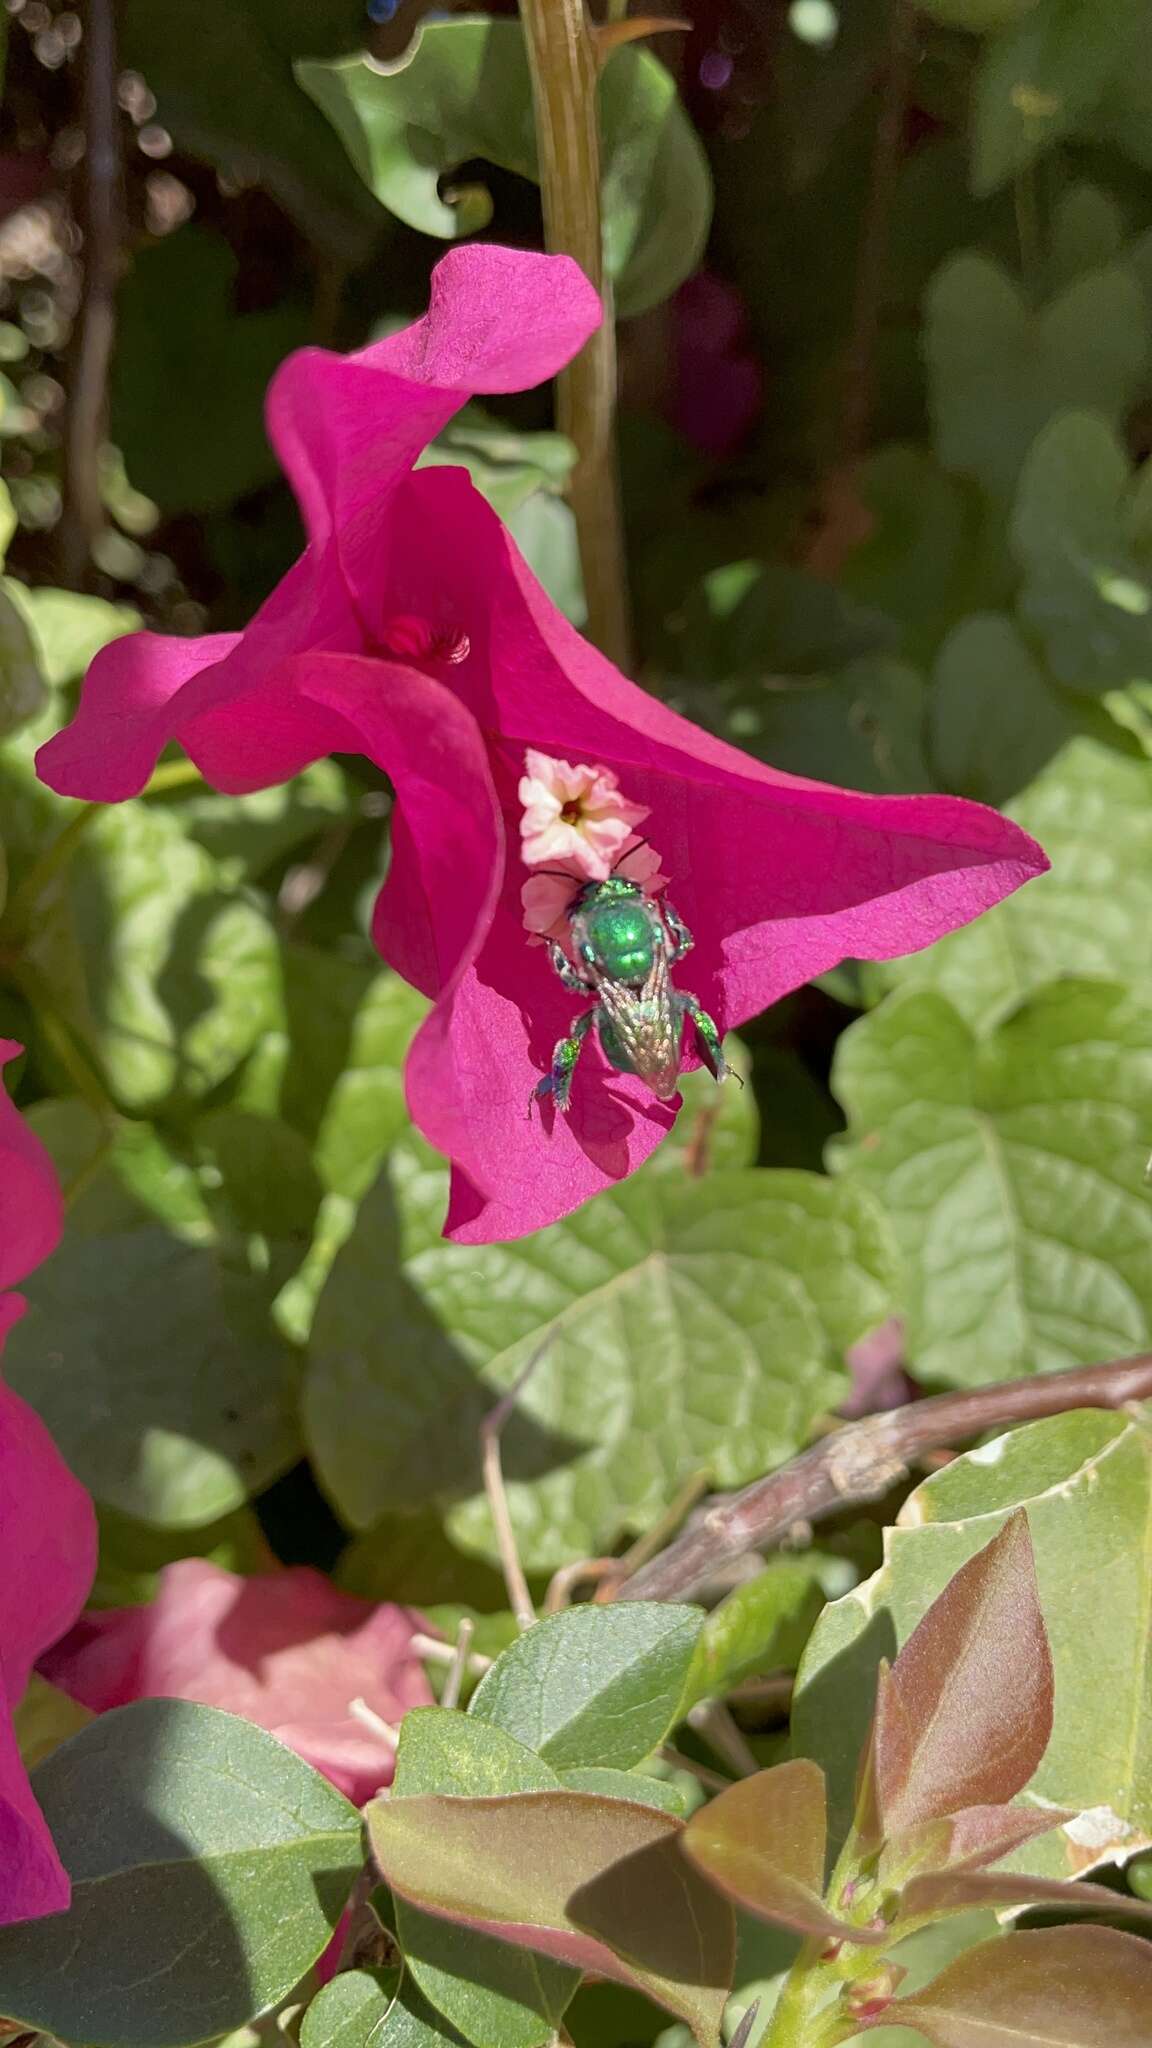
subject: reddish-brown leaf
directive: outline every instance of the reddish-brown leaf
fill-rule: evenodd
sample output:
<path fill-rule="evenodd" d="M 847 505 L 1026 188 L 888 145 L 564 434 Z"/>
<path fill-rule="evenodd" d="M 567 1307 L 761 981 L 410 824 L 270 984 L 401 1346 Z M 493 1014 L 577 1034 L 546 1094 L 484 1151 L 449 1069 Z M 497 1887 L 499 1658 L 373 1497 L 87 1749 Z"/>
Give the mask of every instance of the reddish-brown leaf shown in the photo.
<path fill-rule="evenodd" d="M 735 1929 L 731 1907 L 698 1874 L 681 1852 L 682 1824 L 664 1812 L 628 1802 L 565 1790 L 493 1798 L 405 1797 L 372 1804 L 367 1815 L 370 1840 L 382 1873 L 401 1896 L 429 1912 L 636 1988 L 690 2026 L 702 2048 L 716 2044 L 734 1965 Z"/>
<path fill-rule="evenodd" d="M 816 1764 L 796 1759 L 737 1782 L 692 1816 L 684 1832 L 683 1845 L 688 1855 L 715 1885 L 748 1911 L 804 1934 L 844 1938 L 867 1944 L 884 1940 L 884 1934 L 857 1929 L 828 1909 L 822 1900 L 826 1843 L 826 1803 L 824 1775 Z"/>
<path fill-rule="evenodd" d="M 969 1806 L 1006 1803 L 1026 1785 L 1043 1757 L 1051 1733 L 1053 1690 L 1051 1657 L 1037 1592 L 1032 1548 L 1025 1514 L 1017 1511 L 991 1543 L 959 1571 L 929 1609 L 878 1687 L 874 1742 L 875 1794 L 884 1831 L 888 1838 Z"/>
<path fill-rule="evenodd" d="M 901 1882 L 901 1873 L 981 1869 L 995 1863 L 1032 1840 L 1076 1817 L 1071 1810 L 998 1805 L 967 1807 L 949 1817 L 927 1823 L 886 1843 L 880 1876 Z"/>
<path fill-rule="evenodd" d="M 868 2018 L 861 2027 L 909 2025 L 937 2048 L 1148 2048 L 1152 2034 L 1152 1945 L 1114 1930 L 1062 1927 L 1009 1935 L 966 1951 L 921 1991 Z"/>
<path fill-rule="evenodd" d="M 902 1914 L 911 1918 L 982 1907 L 997 1910 L 1034 1905 L 1050 1905 L 1072 1912 L 1089 1912 L 1152 1923 L 1152 1903 L 1115 1893 L 1106 1887 L 1081 1880 L 1048 1879 L 1020 1873 L 957 1869 L 930 1873 L 910 1880 L 902 1892 Z M 1152 2043 L 1152 2012 L 1149 2016 L 1149 2039 Z"/>

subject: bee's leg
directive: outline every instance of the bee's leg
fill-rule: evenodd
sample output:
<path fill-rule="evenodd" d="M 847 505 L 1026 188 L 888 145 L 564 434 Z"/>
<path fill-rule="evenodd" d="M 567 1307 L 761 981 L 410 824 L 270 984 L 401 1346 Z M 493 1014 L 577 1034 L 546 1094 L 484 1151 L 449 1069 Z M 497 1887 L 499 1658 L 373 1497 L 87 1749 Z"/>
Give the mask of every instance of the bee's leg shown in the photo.
<path fill-rule="evenodd" d="M 692 933 L 670 903 L 666 899 L 661 906 L 665 923 L 671 936 L 672 944 L 669 954 L 669 964 L 674 964 L 686 955 L 693 947 L 695 942 Z"/>
<path fill-rule="evenodd" d="M 552 967 L 563 985 L 569 992 L 583 994 L 589 991 L 589 984 L 578 967 L 573 965 L 561 946 L 554 940 L 548 940 L 548 948 Z"/>
<path fill-rule="evenodd" d="M 722 1049 L 721 1035 L 713 1018 L 704 1010 L 695 996 L 688 992 L 676 994 L 675 1001 L 681 1015 L 692 1019 L 698 1042 L 705 1064 L 719 1083 L 730 1076 L 743 1085 L 741 1077 L 735 1073 L 725 1058 Z"/>
<path fill-rule="evenodd" d="M 534 1102 L 552 1100 L 557 1110 L 563 1113 L 568 1109 L 573 1075 L 586 1036 L 594 1021 L 596 1011 L 590 1010 L 574 1020 L 568 1036 L 559 1040 L 553 1050 L 550 1074 L 538 1083 L 529 1100 L 529 1116 Z"/>

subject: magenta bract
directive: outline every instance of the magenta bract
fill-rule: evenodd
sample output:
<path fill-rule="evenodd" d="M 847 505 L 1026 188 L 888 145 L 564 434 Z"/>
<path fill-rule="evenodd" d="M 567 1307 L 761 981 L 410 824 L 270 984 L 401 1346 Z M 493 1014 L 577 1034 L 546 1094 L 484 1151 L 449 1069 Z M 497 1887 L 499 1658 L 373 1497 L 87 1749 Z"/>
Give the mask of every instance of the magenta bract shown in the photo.
<path fill-rule="evenodd" d="M 464 1242 L 507 1240 L 547 1225 L 637 1167 L 668 1131 L 676 1110 L 587 1051 L 567 1115 L 529 1121 L 525 1107 L 575 1006 L 523 929 L 517 790 L 528 750 L 604 768 L 643 807 L 673 901 L 698 941 L 677 979 L 728 1029 L 846 957 L 883 959 L 921 948 L 989 907 L 1047 865 L 1035 842 L 996 812 L 948 796 L 876 797 L 778 773 L 685 721 L 622 676 L 556 610 L 464 470 L 413 467 L 426 444 L 473 394 L 520 389 L 552 377 L 600 321 L 599 300 L 571 261 L 476 245 L 450 251 L 435 271 L 429 315 L 408 329 L 346 358 L 311 348 L 286 360 L 269 390 L 268 428 L 301 505 L 310 545 L 243 634 L 181 640 L 143 634 L 113 643 L 92 664 L 77 719 L 40 752 L 40 774 L 60 792 L 112 802 L 140 791 L 165 744 L 177 738 L 215 787 L 239 793 L 282 781 L 330 750 L 363 751 L 389 774 L 396 792 L 392 867 L 377 906 L 374 934 L 382 956 L 435 1001 L 410 1054 L 406 1084 L 413 1120 L 454 1165 L 447 1234 Z"/>
<path fill-rule="evenodd" d="M 66 1909 L 71 1888 L 32 1792 L 18 1750 L 12 1719 L 38 1658 L 68 1629 L 84 1604 L 96 1567 L 96 1529 L 91 1500 L 63 1462 L 39 1416 L 0 1382 L 0 1874 L 0 1926 Z M 62 1206 L 54 1171 L 46 1152 L 21 1119 L 0 1080 L 0 1289 L 22 1279 L 54 1249 L 60 1234 Z M 19 1295 L 0 1292 L 0 1344 L 25 1305 Z M 21 1053 L 19 1045 L 0 1039 L 0 1069 Z"/>

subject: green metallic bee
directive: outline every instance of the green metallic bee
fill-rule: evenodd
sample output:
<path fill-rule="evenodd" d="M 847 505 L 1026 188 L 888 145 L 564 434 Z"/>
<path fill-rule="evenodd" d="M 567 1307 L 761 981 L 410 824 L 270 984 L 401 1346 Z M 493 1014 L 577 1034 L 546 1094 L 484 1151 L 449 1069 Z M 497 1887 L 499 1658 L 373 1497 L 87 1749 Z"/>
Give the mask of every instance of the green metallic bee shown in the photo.
<path fill-rule="evenodd" d="M 574 1070 L 588 1032 L 594 1028 L 609 1064 L 622 1073 L 637 1074 L 660 1100 L 670 1100 L 678 1089 L 684 1021 L 691 1017 L 703 1059 L 718 1083 L 732 1072 L 723 1055 L 718 1027 L 693 995 L 674 990 L 668 970 L 693 947 L 693 936 L 670 904 L 658 905 L 636 884 L 620 877 L 582 885 L 569 910 L 575 966 L 555 940 L 548 942 L 552 965 L 566 990 L 596 995 L 595 1007 L 574 1019 L 568 1035 L 556 1043 L 549 1075 L 538 1084 L 529 1103 L 551 1099 L 560 1112 L 568 1111 Z"/>

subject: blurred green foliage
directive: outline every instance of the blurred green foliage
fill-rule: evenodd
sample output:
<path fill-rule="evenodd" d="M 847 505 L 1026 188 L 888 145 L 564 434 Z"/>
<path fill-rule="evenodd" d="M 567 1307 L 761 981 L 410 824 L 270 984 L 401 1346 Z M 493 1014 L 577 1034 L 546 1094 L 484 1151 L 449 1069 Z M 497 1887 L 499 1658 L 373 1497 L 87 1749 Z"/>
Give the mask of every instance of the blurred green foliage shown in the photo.
<path fill-rule="evenodd" d="M 364 1599 L 416 1601 L 447 1627 L 466 1612 L 492 1651 L 513 1634 L 480 1467 L 479 1424 L 545 1334 L 553 1340 L 504 1440 L 512 1521 L 531 1580 L 642 1538 L 686 1488 L 738 1485 L 799 1450 L 846 1397 L 855 1342 L 896 1315 L 914 1383 L 952 1389 L 1152 1348 L 1152 617 L 1152 14 L 1147 0 L 845 0 L 822 40 L 806 12 L 709 0 L 691 38 L 616 51 L 602 76 L 606 250 L 621 319 L 623 470 L 641 677 L 654 693 L 779 768 L 879 793 L 945 790 L 1004 808 L 1043 842 L 1052 872 L 972 925 L 907 960 L 841 970 L 753 1023 L 734 1052 L 745 1093 L 690 1076 L 675 1136 L 635 1179 L 528 1241 L 474 1249 L 441 1242 L 445 1170 L 408 1124 L 402 1062 L 426 1004 L 375 959 L 367 916 L 389 856 L 388 793 L 362 762 L 322 762 L 287 789 L 228 800 L 177 769 L 137 800 L 94 816 L 35 781 L 34 747 L 65 720 L 90 657 L 139 621 L 177 632 L 242 624 L 298 551 L 297 520 L 261 428 L 261 393 L 281 356 L 309 339 L 350 348 L 419 311 L 442 240 L 472 234 L 540 243 L 535 139 L 520 30 L 510 15 L 435 19 L 399 58 L 354 0 L 156 0 L 120 9 L 129 161 L 103 533 L 78 590 L 58 587 L 60 409 L 75 274 L 70 191 L 61 171 L 42 250 L 0 269 L 7 492 L 0 506 L 0 1033 L 27 1045 L 17 1096 L 60 1168 L 69 1225 L 5 1351 L 5 1375 L 40 1409 L 101 1509 L 100 1607 L 148 1600 L 166 1563 L 201 1555 L 240 1573 L 311 1561 Z M 878 1577 L 823 1614 L 801 1663 L 796 1742 L 847 1782 L 875 1669 L 995 1515 L 1028 1502 L 1060 1677 L 1063 1750 L 1092 1764 L 1044 1778 L 1045 1796 L 1108 1808 L 1146 1848 L 1152 1804 L 1147 1744 L 1121 1758 L 1120 1696 L 1146 1718 L 1149 1675 L 1121 1583 L 1072 1583 L 1107 1514 L 1143 1542 L 1148 1471 L 1136 1424 L 1065 1418 L 934 1475 L 907 1503 Z M 443 1935 L 423 1945 L 391 2011 L 374 1976 L 309 2008 L 302 2048 L 434 2048 L 499 2022 L 501 2047 L 547 2039 L 572 1985 L 558 1966 L 479 1984 Z M 573 456 L 541 395 L 467 408 L 425 459 L 466 465 L 561 608 L 579 624 L 584 600 L 565 486 Z M 711 1616 L 686 1682 L 694 1698 L 797 1665 L 828 1580 L 803 1553 L 736 1588 Z M 8 25 L 12 139 L 71 124 L 15 7 Z M 570 2007 L 575 2048 L 654 2042 L 664 2022 L 631 1994 L 597 1986 Z M 267 2004 L 309 1969 L 329 1923 L 313 1904 L 305 1938 L 254 1983 Z M 784 1956 L 745 1928 L 736 1990 L 772 1997 Z M 507 1739 L 493 1789 L 551 1783 L 554 1772 Z M 847 1577 L 872 1567 L 872 1527 L 833 1532 Z M 703 261 L 722 298 L 702 326 L 682 288 Z M 253 2011 L 237 1958 L 215 2032 Z M 91 2037 L 159 2047 L 146 2002 L 129 2032 Z M 748 1712 L 747 1739 L 779 1746 L 780 1722 Z M 30 2018 L 90 2035 L 64 2002 Z M 915 56 L 892 85 L 895 16 Z M 717 1757 L 691 1728 L 677 1738 L 706 1771 Z M 446 1789 L 426 1756 L 418 1789 Z"/>

